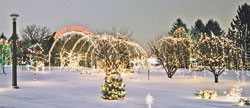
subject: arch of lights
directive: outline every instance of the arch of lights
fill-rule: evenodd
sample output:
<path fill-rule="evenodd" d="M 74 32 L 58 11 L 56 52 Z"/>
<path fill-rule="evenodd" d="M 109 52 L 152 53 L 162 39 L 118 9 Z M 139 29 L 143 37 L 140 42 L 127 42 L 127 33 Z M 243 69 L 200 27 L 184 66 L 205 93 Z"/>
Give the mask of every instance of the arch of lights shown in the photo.
<path fill-rule="evenodd" d="M 140 62 L 140 64 L 144 64 L 147 58 L 147 54 L 141 46 L 135 42 L 132 41 L 128 39 L 122 38 L 117 37 L 119 36 L 115 36 L 104 34 L 100 35 L 91 33 L 91 32 L 83 27 L 77 26 L 70 26 L 62 29 L 57 32 L 54 37 L 54 43 L 53 43 L 49 52 L 49 67 L 51 71 L 52 61 L 53 56 L 54 58 L 54 65 L 56 60 L 58 62 L 56 66 L 60 66 L 61 70 L 66 67 L 71 69 L 72 68 L 99 66 L 100 65 L 98 61 L 95 60 L 95 53 L 101 48 L 97 45 L 98 41 L 106 40 L 112 47 L 107 50 L 115 50 L 116 52 L 115 46 L 111 43 L 116 42 L 121 43 L 126 45 L 129 52 L 129 61 L 134 62 Z M 56 50 L 58 51 L 56 53 L 55 50 Z M 58 50 L 58 46 L 60 46 L 59 48 Z M 53 53 L 54 50 L 55 53 Z"/>

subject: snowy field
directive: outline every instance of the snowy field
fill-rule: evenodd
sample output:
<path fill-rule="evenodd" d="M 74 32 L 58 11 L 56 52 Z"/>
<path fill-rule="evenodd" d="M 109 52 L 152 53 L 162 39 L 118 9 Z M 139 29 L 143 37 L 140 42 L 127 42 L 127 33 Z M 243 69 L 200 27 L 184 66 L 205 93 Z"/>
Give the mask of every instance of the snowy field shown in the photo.
<path fill-rule="evenodd" d="M 237 102 L 231 102 L 223 92 L 228 91 L 236 84 L 240 85 L 243 89 L 242 96 L 246 97 L 250 97 L 250 78 L 247 72 L 242 73 L 246 76 L 244 83 L 238 83 L 235 72 L 231 71 L 227 72 L 219 77 L 219 84 L 214 83 L 213 75 L 205 72 L 198 74 L 195 76 L 187 70 L 181 69 L 174 75 L 172 79 L 167 78 L 166 73 L 161 70 L 150 70 L 150 80 L 148 80 L 148 74 L 146 69 L 141 71 L 139 75 L 136 69 L 135 73 L 126 74 L 122 74 L 126 88 L 127 95 L 126 95 L 124 100 L 114 101 L 102 100 L 101 87 L 104 80 L 105 74 L 93 69 L 88 70 L 93 74 L 80 74 L 80 71 L 73 70 L 69 71 L 69 70 L 60 71 L 55 69 L 51 72 L 48 72 L 46 68 L 44 72 L 39 72 L 37 76 L 37 81 L 33 81 L 33 71 L 26 71 L 21 68 L 18 69 L 18 85 L 21 89 L 13 89 L 11 86 L 11 68 L 7 67 L 7 77 L 0 73 L 0 108 L 146 108 L 148 107 L 145 101 L 145 97 L 150 93 L 155 98 L 151 108 L 215 108 L 219 107 L 232 108 L 238 107 L 245 108 L 243 107 L 249 108 L 249 106 L 239 106 Z M 212 100 L 206 100 L 198 99 L 194 94 L 197 90 L 214 89 L 219 91 L 218 97 Z M 241 75 L 239 78 L 242 79 Z"/>

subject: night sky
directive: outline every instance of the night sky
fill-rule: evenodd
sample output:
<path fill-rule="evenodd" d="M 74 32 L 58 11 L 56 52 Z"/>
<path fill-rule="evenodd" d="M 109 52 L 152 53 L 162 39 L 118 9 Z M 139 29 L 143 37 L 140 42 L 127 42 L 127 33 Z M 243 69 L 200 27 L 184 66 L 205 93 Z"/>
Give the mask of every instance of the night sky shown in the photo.
<path fill-rule="evenodd" d="M 18 13 L 20 16 L 17 21 L 19 31 L 27 25 L 34 24 L 42 26 L 46 26 L 50 28 L 52 32 L 56 31 L 66 26 L 75 25 L 83 26 L 91 31 L 102 30 L 108 30 L 115 26 L 118 28 L 127 27 L 133 32 L 132 38 L 145 48 L 147 45 L 147 41 L 154 39 L 159 34 L 161 34 L 170 30 L 175 20 L 180 17 L 188 26 L 189 29 L 199 17 L 205 23 L 211 18 L 218 21 L 222 28 L 227 31 L 231 21 L 235 17 L 238 6 L 246 2 L 246 3 L 250 4 L 250 0 L 0 0 L 0 33 L 3 32 L 8 38 L 12 33 L 12 19 L 8 16 L 12 13 Z"/>

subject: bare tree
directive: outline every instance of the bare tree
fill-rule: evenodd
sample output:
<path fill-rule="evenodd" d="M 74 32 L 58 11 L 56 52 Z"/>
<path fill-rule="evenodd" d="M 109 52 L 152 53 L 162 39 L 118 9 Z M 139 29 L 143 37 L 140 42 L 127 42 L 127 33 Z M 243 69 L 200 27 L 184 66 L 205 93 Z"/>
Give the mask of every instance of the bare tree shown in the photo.
<path fill-rule="evenodd" d="M 130 27 L 125 27 L 119 28 L 115 26 L 114 26 L 110 29 L 112 30 L 96 30 L 96 34 L 105 34 L 115 36 L 121 36 L 131 38 L 131 37 L 133 34 L 133 32 L 128 28 Z"/>
<path fill-rule="evenodd" d="M 49 28 L 45 27 L 43 27 L 36 25 L 32 24 L 34 25 L 28 25 L 20 31 L 21 40 L 20 43 L 21 45 L 18 47 L 20 48 L 22 52 L 20 56 L 21 59 L 23 59 L 24 63 L 28 63 L 27 60 L 29 56 L 30 55 L 26 55 L 30 52 L 26 49 L 29 49 L 32 45 L 37 44 L 41 44 L 43 48 L 44 49 L 48 49 L 48 44 L 50 44 L 48 40 L 48 37 L 51 37 L 52 33 L 51 33 Z M 43 53 L 46 54 L 48 53 L 44 51 Z"/>
<path fill-rule="evenodd" d="M 22 29 L 20 34 L 21 34 L 20 36 L 22 37 L 22 41 L 27 44 L 28 43 L 32 42 L 31 43 L 31 44 L 40 43 L 42 43 L 40 42 L 46 38 L 46 37 L 51 35 L 50 29 L 46 27 L 42 27 L 32 24 L 34 25 L 28 25 L 23 29 Z"/>

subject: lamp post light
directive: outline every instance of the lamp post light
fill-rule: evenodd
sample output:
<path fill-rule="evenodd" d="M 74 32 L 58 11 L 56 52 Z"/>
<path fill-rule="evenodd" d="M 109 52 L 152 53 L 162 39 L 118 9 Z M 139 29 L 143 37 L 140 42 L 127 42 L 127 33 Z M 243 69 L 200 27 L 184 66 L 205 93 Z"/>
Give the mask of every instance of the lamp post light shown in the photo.
<path fill-rule="evenodd" d="M 12 17 L 13 21 L 13 32 L 12 36 L 13 46 L 13 50 L 12 65 L 12 84 L 13 88 L 18 89 L 19 87 L 17 85 L 17 53 L 16 55 L 17 49 L 16 40 L 17 40 L 16 25 L 16 20 L 18 16 L 19 18 L 19 15 L 15 13 L 11 14 L 10 17 Z"/>

